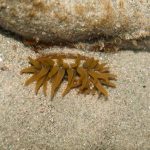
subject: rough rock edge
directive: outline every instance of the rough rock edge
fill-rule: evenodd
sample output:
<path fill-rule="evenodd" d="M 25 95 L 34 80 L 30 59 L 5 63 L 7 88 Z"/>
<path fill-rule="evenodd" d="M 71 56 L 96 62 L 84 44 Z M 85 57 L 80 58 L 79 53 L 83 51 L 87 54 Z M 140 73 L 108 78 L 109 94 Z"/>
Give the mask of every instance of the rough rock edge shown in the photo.
<path fill-rule="evenodd" d="M 4 0 L 0 0 L 0 26 L 12 31 L 25 37 L 26 38 L 35 39 L 36 41 L 53 42 L 79 42 L 94 39 L 98 39 L 103 36 L 106 37 L 113 37 L 113 41 L 117 37 L 124 41 L 124 40 L 137 39 L 150 36 L 150 12 L 149 10 L 150 6 L 150 2 L 145 0 L 137 1 L 126 0 L 128 1 L 120 0 L 102 0 L 100 1 L 96 0 L 90 1 L 91 3 L 89 5 L 88 1 L 82 2 L 81 1 L 75 2 L 73 1 L 68 3 L 67 4 L 68 0 L 63 1 L 59 0 L 52 1 L 44 0 L 31 0 L 33 1 L 25 0 L 18 0 L 12 1 Z"/>

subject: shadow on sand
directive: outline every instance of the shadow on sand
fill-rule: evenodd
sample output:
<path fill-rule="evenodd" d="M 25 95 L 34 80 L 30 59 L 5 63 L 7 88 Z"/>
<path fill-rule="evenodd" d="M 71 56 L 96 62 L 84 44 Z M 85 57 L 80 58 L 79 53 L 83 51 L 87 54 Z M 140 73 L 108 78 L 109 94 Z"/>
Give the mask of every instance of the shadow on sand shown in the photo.
<path fill-rule="evenodd" d="M 28 40 L 24 38 L 20 35 L 17 34 L 4 29 L 1 26 L 0 28 L 0 34 L 1 34 L 7 37 L 12 38 L 13 38 L 18 41 L 23 43 L 24 45 L 28 47 L 32 47 L 35 52 L 37 52 L 42 49 L 54 46 L 59 46 L 61 47 L 66 46 L 70 48 L 75 48 L 74 44 L 78 44 L 76 43 L 72 43 L 65 41 L 67 42 L 53 43 L 49 43 L 37 42 L 33 40 Z M 130 50 L 136 52 L 134 53 L 143 51 L 150 52 L 150 37 L 147 37 L 136 40 L 122 40 L 122 42 L 120 43 L 116 43 L 116 45 L 119 49 L 124 50 Z M 106 37 L 102 36 L 104 37 L 94 38 L 93 38 L 87 41 L 81 41 L 86 44 L 91 44 L 91 45 L 97 41 L 102 39 L 102 40 L 106 41 L 106 43 L 112 42 L 110 41 L 114 38 L 112 37 Z"/>

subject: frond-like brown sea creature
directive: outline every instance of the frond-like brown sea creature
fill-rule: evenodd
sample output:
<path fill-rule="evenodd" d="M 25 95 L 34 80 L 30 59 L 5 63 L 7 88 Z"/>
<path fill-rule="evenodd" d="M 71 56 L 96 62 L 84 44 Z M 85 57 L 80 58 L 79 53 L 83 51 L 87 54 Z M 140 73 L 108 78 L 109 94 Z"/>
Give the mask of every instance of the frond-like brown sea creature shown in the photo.
<path fill-rule="evenodd" d="M 116 80 L 116 76 L 110 73 L 109 68 L 106 63 L 101 63 L 97 60 L 92 57 L 87 57 L 79 55 L 67 54 L 63 54 L 53 53 L 51 54 L 42 56 L 33 60 L 30 56 L 29 58 L 29 62 L 30 66 L 26 68 L 21 71 L 21 74 L 25 73 L 32 74 L 32 75 L 25 83 L 25 85 L 28 85 L 34 82 L 36 82 L 35 93 L 37 94 L 40 88 L 43 87 L 43 91 L 45 96 L 47 92 L 47 86 L 50 80 L 51 82 L 52 80 L 51 87 L 51 97 L 53 98 L 60 85 L 64 79 L 68 80 L 67 86 L 63 92 L 62 96 L 65 96 L 71 89 L 76 88 L 78 87 L 80 93 L 89 93 L 97 90 L 100 93 L 107 97 L 108 93 L 104 87 L 104 86 L 115 87 L 116 87 L 114 83 L 111 82 L 111 80 Z"/>

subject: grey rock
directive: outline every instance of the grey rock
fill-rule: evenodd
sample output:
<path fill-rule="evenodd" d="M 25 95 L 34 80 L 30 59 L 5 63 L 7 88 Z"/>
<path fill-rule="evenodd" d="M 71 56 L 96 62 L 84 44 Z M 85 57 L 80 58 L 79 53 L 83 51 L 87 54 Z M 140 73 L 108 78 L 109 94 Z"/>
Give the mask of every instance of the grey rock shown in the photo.
<path fill-rule="evenodd" d="M 14 32 L 28 38 L 34 39 L 46 42 L 73 42 L 87 40 L 94 38 L 98 38 L 103 36 L 107 36 L 120 37 L 123 39 L 136 39 L 140 37 L 150 36 L 150 1 L 146 0 L 83 0 L 20 0 L 0 0 L 0 26 L 4 27 L 4 28 Z"/>

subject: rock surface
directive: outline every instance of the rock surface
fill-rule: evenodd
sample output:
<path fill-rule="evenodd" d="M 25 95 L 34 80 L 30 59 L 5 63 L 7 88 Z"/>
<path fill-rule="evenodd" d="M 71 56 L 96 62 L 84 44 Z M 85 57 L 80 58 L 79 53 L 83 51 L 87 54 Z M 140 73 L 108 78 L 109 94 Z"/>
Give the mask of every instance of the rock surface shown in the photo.
<path fill-rule="evenodd" d="M 136 38 L 150 35 L 150 1 L 146 0 L 89 0 L 71 0 L 73 1 L 67 0 L 0 0 L 0 26 L 10 30 L 23 36 L 27 38 L 31 38 L 42 41 L 47 42 L 53 41 L 56 42 L 73 42 L 80 41 L 103 36 L 118 36 L 124 39 L 131 38 Z"/>

